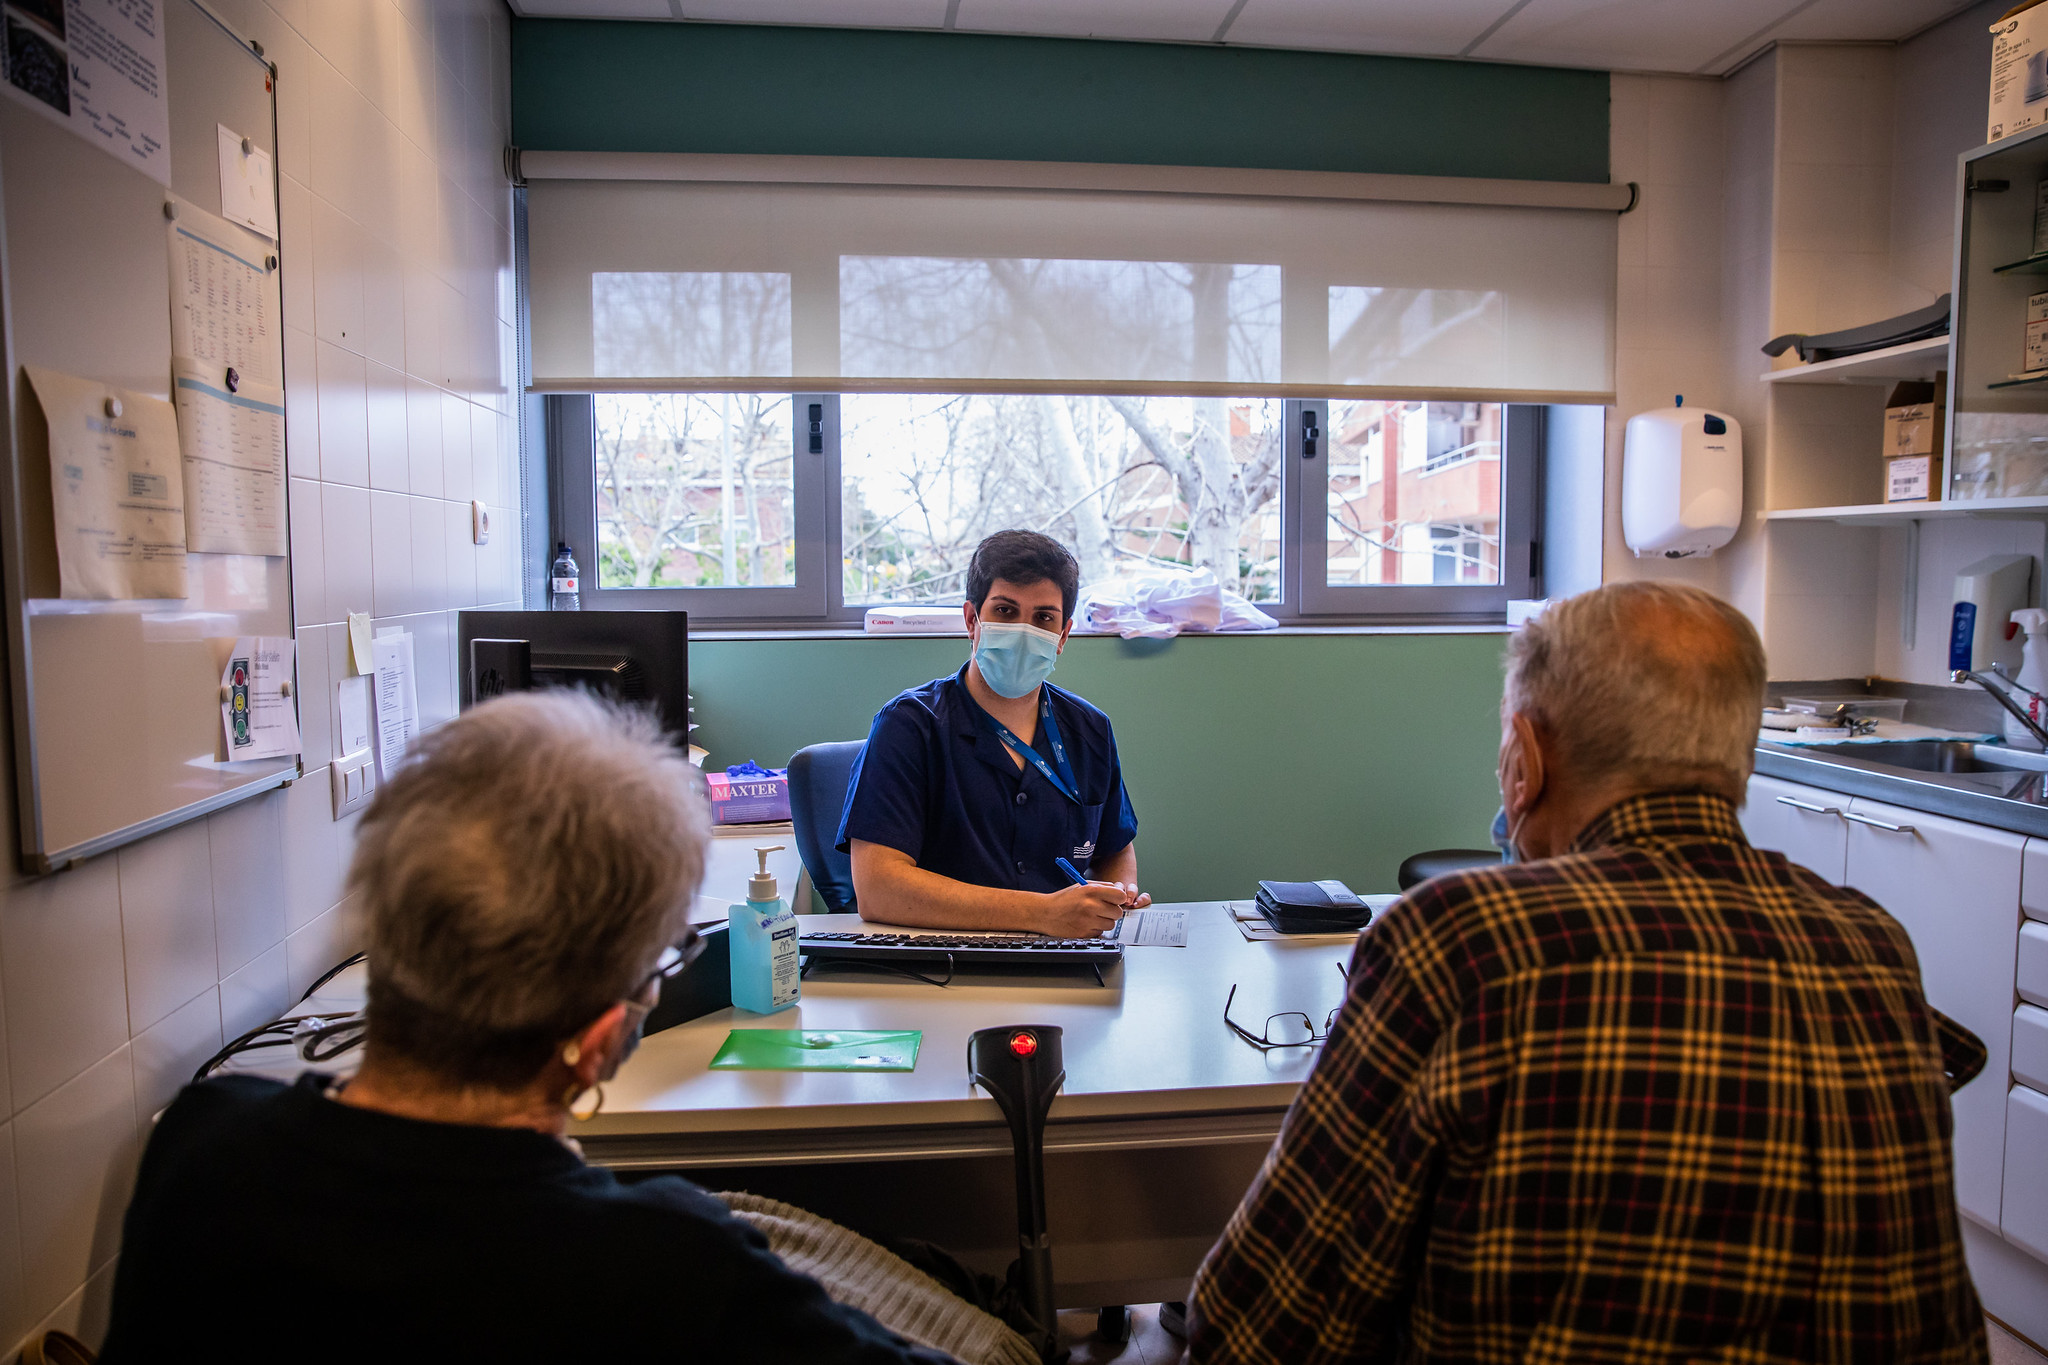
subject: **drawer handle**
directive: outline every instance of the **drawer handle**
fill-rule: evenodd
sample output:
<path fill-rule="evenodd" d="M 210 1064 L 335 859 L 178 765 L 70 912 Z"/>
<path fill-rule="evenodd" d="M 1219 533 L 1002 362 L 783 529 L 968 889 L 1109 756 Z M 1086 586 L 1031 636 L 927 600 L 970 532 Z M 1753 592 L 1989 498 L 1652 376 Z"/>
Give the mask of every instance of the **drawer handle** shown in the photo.
<path fill-rule="evenodd" d="M 1853 812 L 1843 812 L 1843 818 L 1891 832 L 1912 834 L 1916 832 L 1915 827 L 1887 822 Z"/>
<path fill-rule="evenodd" d="M 1838 808 L 1816 805 L 1785 796 L 1779 796 L 1774 799 L 1779 803 L 1806 812 L 1827 815 L 1841 816 L 1843 812 Z"/>

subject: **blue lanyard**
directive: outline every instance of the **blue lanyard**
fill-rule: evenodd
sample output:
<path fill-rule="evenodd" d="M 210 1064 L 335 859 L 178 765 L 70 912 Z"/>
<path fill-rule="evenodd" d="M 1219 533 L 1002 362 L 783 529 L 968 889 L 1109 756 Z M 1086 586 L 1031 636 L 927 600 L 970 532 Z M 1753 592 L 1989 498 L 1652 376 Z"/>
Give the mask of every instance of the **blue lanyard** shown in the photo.
<path fill-rule="evenodd" d="M 1039 751 L 1019 738 L 1005 725 L 977 705 L 977 710 L 986 724 L 1000 741 L 1026 762 L 1033 766 L 1053 787 L 1077 805 L 1082 804 L 1060 732 L 1052 712 L 1049 694 L 1041 686 L 1041 724 L 1050 743 L 1058 769 L 1053 768 Z"/>

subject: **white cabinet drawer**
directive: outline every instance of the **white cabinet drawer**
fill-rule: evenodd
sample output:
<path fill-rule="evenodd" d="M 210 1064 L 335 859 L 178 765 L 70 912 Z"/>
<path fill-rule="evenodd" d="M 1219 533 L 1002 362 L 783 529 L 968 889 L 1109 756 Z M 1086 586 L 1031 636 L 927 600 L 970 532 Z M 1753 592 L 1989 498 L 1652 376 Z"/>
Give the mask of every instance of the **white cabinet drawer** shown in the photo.
<path fill-rule="evenodd" d="M 2021 925 L 2018 938 L 2016 977 L 2019 995 L 2034 1004 L 2048 1008 L 2048 924 L 2029 919 Z"/>
<path fill-rule="evenodd" d="M 2048 1171 L 2048 1095 L 2023 1086 L 2014 1086 L 2009 1093 L 2006 1132 L 2004 1192 L 2000 1228 L 2006 1238 L 2037 1257 L 2048 1261 Z"/>
<path fill-rule="evenodd" d="M 2022 1003 L 2014 1015 L 2011 1068 L 2014 1081 L 2048 1094 L 2048 1010 Z M 2048 1172 L 2043 1172 L 2042 1179 L 2048 1179 Z"/>
<path fill-rule="evenodd" d="M 1746 802 L 1740 816 L 1746 837 L 1757 848 L 1782 854 L 1838 886 L 1844 882 L 1847 826 L 1841 815 L 1851 802 L 1846 796 L 1762 775 L 1753 775 L 1749 782 Z M 2048 896 L 2048 854 L 2044 854 L 2044 896 Z"/>

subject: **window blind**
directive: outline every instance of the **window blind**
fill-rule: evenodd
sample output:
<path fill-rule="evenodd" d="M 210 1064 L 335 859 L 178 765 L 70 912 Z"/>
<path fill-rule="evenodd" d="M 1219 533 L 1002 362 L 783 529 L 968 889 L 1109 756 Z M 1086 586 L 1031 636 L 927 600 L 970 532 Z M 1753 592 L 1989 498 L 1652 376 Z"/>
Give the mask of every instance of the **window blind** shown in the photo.
<path fill-rule="evenodd" d="M 1316 394 L 1599 403 L 1612 399 L 1616 218 L 1613 209 L 1038 188 L 576 179 L 532 181 L 527 191 L 533 372 L 536 391 L 751 390 Z"/>

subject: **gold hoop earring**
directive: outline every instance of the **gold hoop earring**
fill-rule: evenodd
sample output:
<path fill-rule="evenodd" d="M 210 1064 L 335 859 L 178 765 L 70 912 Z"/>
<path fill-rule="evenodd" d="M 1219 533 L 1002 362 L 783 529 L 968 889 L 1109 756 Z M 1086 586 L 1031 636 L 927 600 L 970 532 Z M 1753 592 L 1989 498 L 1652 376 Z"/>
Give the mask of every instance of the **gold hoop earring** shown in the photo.
<path fill-rule="evenodd" d="M 563 1046 L 561 1054 L 562 1059 L 566 1065 L 573 1067 L 579 1063 L 581 1056 L 580 1044 L 573 1040 Z"/>
<path fill-rule="evenodd" d="M 605 1099 L 602 1083 L 599 1083 L 573 1097 L 569 1102 L 568 1109 L 570 1117 L 580 1122 L 587 1121 L 596 1116 L 602 1109 Z M 586 1111 L 579 1113 L 575 1107 L 576 1101 L 593 1092 L 597 1095 L 596 1102 Z"/>

